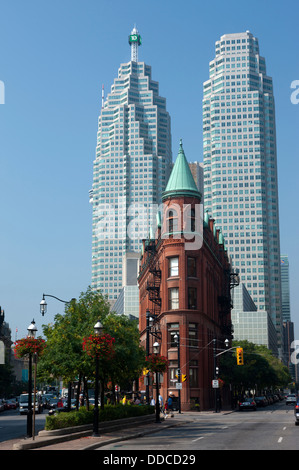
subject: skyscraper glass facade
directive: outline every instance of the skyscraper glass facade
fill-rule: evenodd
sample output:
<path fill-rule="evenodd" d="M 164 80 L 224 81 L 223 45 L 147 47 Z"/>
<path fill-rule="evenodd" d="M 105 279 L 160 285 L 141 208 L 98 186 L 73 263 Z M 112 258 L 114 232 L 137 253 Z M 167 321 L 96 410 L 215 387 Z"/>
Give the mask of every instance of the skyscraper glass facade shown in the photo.
<path fill-rule="evenodd" d="M 282 297 L 282 312 L 283 320 L 284 322 L 291 321 L 290 297 L 290 292 L 289 269 L 289 263 L 288 256 L 286 255 L 281 255 L 281 275 Z"/>
<path fill-rule="evenodd" d="M 257 39 L 248 31 L 243 33 L 225 34 L 216 44 L 216 57 L 209 63 L 210 76 L 203 86 L 203 141 L 204 163 L 204 199 L 205 207 L 222 229 L 234 267 L 239 269 L 241 282 L 245 284 L 258 310 L 265 310 L 270 314 L 278 335 L 279 346 L 282 339 L 280 268 L 280 251 L 276 143 L 275 112 L 272 78 L 267 75 L 265 59 L 259 54 L 259 45 Z"/>
<path fill-rule="evenodd" d="M 94 161 L 92 198 L 93 214 L 92 257 L 92 287 L 101 290 L 112 302 L 116 300 L 122 286 L 123 256 L 128 252 L 139 252 L 141 248 L 141 239 L 147 237 L 149 232 L 149 220 L 153 215 L 153 206 L 161 203 L 161 196 L 170 174 L 172 158 L 170 117 L 166 109 L 166 99 L 159 95 L 159 83 L 151 79 L 151 67 L 142 62 L 131 61 L 120 66 L 118 74 L 104 103 L 98 123 L 96 157 Z"/>

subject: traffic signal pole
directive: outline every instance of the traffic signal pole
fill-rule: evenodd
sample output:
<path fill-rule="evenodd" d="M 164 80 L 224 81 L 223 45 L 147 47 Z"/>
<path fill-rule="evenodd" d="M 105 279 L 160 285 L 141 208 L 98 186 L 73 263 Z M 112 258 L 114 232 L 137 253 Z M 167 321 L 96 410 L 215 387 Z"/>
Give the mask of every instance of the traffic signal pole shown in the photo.
<path fill-rule="evenodd" d="M 180 385 L 181 381 L 181 377 L 180 362 L 180 336 L 178 333 L 178 382 Z M 181 390 L 179 387 L 178 391 L 179 409 L 179 413 L 181 413 Z"/>

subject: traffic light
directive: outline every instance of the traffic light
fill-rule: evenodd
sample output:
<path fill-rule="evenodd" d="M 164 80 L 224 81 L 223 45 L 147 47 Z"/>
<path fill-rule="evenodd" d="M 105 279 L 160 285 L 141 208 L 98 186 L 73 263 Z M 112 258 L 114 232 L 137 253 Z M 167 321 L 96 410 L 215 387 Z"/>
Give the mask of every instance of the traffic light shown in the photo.
<path fill-rule="evenodd" d="M 187 380 L 187 376 L 184 374 L 182 374 L 182 382 L 185 382 Z"/>
<path fill-rule="evenodd" d="M 243 348 L 239 347 L 236 348 L 237 361 L 237 365 L 242 365 L 244 364 L 243 353 Z"/>

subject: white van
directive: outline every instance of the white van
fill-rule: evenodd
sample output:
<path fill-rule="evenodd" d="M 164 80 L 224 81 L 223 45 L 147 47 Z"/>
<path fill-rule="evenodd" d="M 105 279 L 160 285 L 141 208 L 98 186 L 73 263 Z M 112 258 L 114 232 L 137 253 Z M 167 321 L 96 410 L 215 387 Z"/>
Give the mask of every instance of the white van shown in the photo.
<path fill-rule="evenodd" d="M 21 394 L 19 398 L 19 410 L 20 414 L 27 414 L 28 412 L 28 394 Z M 40 401 L 40 397 L 36 397 L 35 408 L 35 412 L 38 413 L 42 412 L 43 411 L 43 407 Z M 32 410 L 33 408 L 33 394 L 32 396 Z"/>

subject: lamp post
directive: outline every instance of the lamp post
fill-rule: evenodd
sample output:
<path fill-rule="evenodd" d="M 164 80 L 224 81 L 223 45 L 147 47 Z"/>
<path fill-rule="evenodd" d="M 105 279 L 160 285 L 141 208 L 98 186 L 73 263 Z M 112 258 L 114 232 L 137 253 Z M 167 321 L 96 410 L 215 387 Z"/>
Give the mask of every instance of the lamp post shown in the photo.
<path fill-rule="evenodd" d="M 215 337 L 213 340 L 213 349 L 214 367 L 213 365 L 214 373 L 214 378 L 215 382 L 216 380 L 218 381 L 219 373 L 219 367 L 217 367 L 216 362 L 216 358 L 221 355 L 229 351 L 234 348 L 227 349 L 229 345 L 229 340 L 227 339 L 224 340 L 225 347 L 226 349 L 217 354 L 216 351 L 216 346 L 217 340 Z M 218 411 L 218 407 L 219 389 L 219 381 L 218 386 L 214 388 L 215 392 L 215 413 L 219 412 Z M 220 412 L 220 408 L 219 406 L 219 410 Z"/>
<path fill-rule="evenodd" d="M 32 353 L 29 353 L 29 367 L 28 376 L 29 374 L 28 381 L 28 404 L 27 423 L 27 438 L 31 438 L 32 436 Z M 28 328 L 27 329 L 29 338 L 35 338 L 37 330 L 34 319 L 32 321 Z"/>
<path fill-rule="evenodd" d="M 95 364 L 95 404 L 94 408 L 93 425 L 93 436 L 98 436 L 98 424 L 99 418 L 98 409 L 99 387 L 98 388 L 99 376 L 99 360 L 98 353 L 96 353 Z M 98 321 L 94 326 L 94 334 L 97 336 L 101 336 L 101 335 L 103 331 L 103 327 L 100 321 Z"/>
<path fill-rule="evenodd" d="M 176 333 L 174 336 L 174 341 L 176 342 L 178 350 L 178 383 L 181 384 L 181 378 L 180 359 L 180 337 L 179 333 Z M 180 390 L 181 385 L 179 385 L 178 392 L 178 403 L 179 413 L 181 413 L 181 388 Z"/>
<path fill-rule="evenodd" d="M 156 331 L 156 328 L 153 332 L 152 330 L 153 326 L 157 323 L 158 319 L 158 318 L 157 314 L 149 312 L 151 311 L 147 309 L 146 314 L 146 355 L 149 356 L 150 352 L 150 335 L 156 338 L 161 339 L 160 333 Z M 146 401 L 148 405 L 150 404 L 149 393 L 150 376 L 149 371 L 146 375 Z"/>
<path fill-rule="evenodd" d="M 154 422 L 159 423 L 161 422 L 160 417 L 160 411 L 159 392 L 159 374 L 157 370 L 156 373 L 156 421 Z M 159 354 L 160 346 L 158 342 L 156 341 L 153 345 L 153 353 L 157 355 Z"/>
<path fill-rule="evenodd" d="M 146 312 L 146 355 L 149 356 L 149 347 L 150 329 L 150 312 L 148 309 Z M 150 404 L 149 393 L 149 371 L 146 375 L 146 402 L 148 406 Z"/>
<path fill-rule="evenodd" d="M 47 303 L 45 299 L 45 297 L 50 297 L 55 299 L 65 304 L 69 304 L 72 302 L 68 301 L 65 301 L 53 295 L 45 294 L 43 294 L 43 297 L 40 303 L 40 313 L 41 313 L 43 317 L 44 315 L 47 311 Z M 68 411 L 71 411 L 71 382 L 69 382 L 68 387 Z"/>
<path fill-rule="evenodd" d="M 214 380 L 217 380 L 217 376 L 216 361 L 216 344 L 217 340 L 215 337 L 213 340 L 213 354 L 214 364 L 213 366 Z M 215 412 L 216 414 L 218 410 L 217 403 L 218 393 L 218 389 L 215 385 L 214 390 L 215 408 Z"/>
<path fill-rule="evenodd" d="M 45 297 L 50 297 L 54 298 L 59 301 L 63 303 L 68 304 L 70 303 L 70 301 L 66 301 L 62 300 L 55 296 L 47 294 L 43 294 L 43 298 L 41 302 L 40 303 L 40 313 L 41 313 L 43 317 L 44 315 L 47 311 L 47 301 L 46 303 Z"/>

